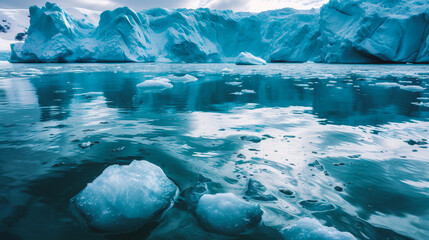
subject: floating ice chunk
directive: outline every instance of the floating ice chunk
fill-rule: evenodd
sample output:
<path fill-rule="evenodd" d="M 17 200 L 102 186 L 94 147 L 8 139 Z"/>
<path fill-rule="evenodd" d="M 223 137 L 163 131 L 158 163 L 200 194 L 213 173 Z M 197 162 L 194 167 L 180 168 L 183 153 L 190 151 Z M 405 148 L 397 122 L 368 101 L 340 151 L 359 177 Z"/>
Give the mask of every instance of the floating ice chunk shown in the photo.
<path fill-rule="evenodd" d="M 263 212 L 258 204 L 247 202 L 231 193 L 221 193 L 213 195 L 206 194 L 201 197 L 197 206 L 196 213 L 198 219 L 203 227 L 216 232 L 229 235 L 236 234 L 246 231 L 259 224 L 262 218 Z"/>
<path fill-rule="evenodd" d="M 412 102 L 413 105 L 421 106 L 429 108 L 429 102 L 424 102 L 426 103 L 420 102 Z"/>
<path fill-rule="evenodd" d="M 256 200 L 265 201 L 276 201 L 277 199 L 275 196 L 270 193 L 267 193 L 267 189 L 262 183 L 258 181 L 253 179 L 249 179 L 246 192 L 244 193 L 248 196 Z"/>
<path fill-rule="evenodd" d="M 251 94 L 255 94 L 257 93 L 253 90 L 245 89 L 243 89 L 239 92 L 234 92 L 230 94 L 236 95 Z"/>
<path fill-rule="evenodd" d="M 234 71 L 234 70 L 226 67 L 222 69 L 221 72 L 224 73 L 230 73 Z"/>
<path fill-rule="evenodd" d="M 178 190 L 176 186 L 164 173 L 161 168 L 146 161 L 134 161 L 129 165 L 125 166 L 115 165 L 110 166 L 104 170 L 102 174 L 98 177 L 84 189 L 72 199 L 72 203 L 84 217 L 90 227 L 103 231 L 116 232 L 129 232 L 141 226 L 159 216 L 172 205 Z"/>
<path fill-rule="evenodd" d="M 377 83 L 374 85 L 386 88 L 390 88 L 399 87 L 400 89 L 412 92 L 418 92 L 426 90 L 426 88 L 416 85 L 402 85 L 397 83 L 391 82 L 379 82 L 381 83 Z"/>
<path fill-rule="evenodd" d="M 329 203 L 323 201 L 313 200 L 304 200 L 300 202 L 300 205 L 304 208 L 310 211 L 325 211 L 334 210 L 335 208 L 335 206 Z"/>
<path fill-rule="evenodd" d="M 195 211 L 199 201 L 202 196 L 209 193 L 209 190 L 208 185 L 214 183 L 210 180 L 212 179 L 207 178 L 200 174 L 197 180 L 197 184 L 184 190 L 180 193 L 179 197 L 177 200 L 178 206 L 184 206 L 188 209 Z"/>
<path fill-rule="evenodd" d="M 399 87 L 403 90 L 409 91 L 412 92 L 420 92 L 425 90 L 427 89 L 420 86 L 414 85 L 408 85 L 406 86 L 402 85 Z"/>
<path fill-rule="evenodd" d="M 225 82 L 225 84 L 233 86 L 239 86 L 243 83 L 242 82 L 234 81 L 230 82 Z"/>
<path fill-rule="evenodd" d="M 244 141 L 250 141 L 256 143 L 258 143 L 262 141 L 263 140 L 259 137 L 257 136 L 247 135 L 243 135 L 245 136 L 241 136 L 240 139 Z"/>
<path fill-rule="evenodd" d="M 88 142 L 84 142 L 77 145 L 83 149 L 86 149 L 91 147 L 94 146 L 94 145 L 100 143 L 97 141 L 92 142 L 90 141 L 86 141 Z"/>
<path fill-rule="evenodd" d="M 306 218 L 302 218 L 296 222 L 296 225 L 290 228 L 285 229 L 283 233 L 283 237 L 288 240 L 306 240 L 310 239 L 315 240 L 356 240 L 356 238 L 351 234 L 347 232 L 341 232 L 333 227 L 328 227 L 324 226 L 319 222 L 315 219 Z"/>
<path fill-rule="evenodd" d="M 165 78 L 161 78 L 160 77 L 149 80 L 147 80 L 141 83 L 137 84 L 137 87 L 141 88 L 152 89 L 163 89 L 172 88 L 173 86 L 170 82 L 170 80 Z"/>
<path fill-rule="evenodd" d="M 246 89 L 242 89 L 241 92 L 247 94 L 254 94 L 257 93 L 253 90 Z"/>
<path fill-rule="evenodd" d="M 255 56 L 248 52 L 241 52 L 237 58 L 236 59 L 235 63 L 238 65 L 265 65 L 266 63 L 266 61 L 260 58 Z"/>
<path fill-rule="evenodd" d="M 117 152 L 125 150 L 125 146 L 121 146 L 116 148 L 115 148 L 110 151 L 114 152 Z"/>
<path fill-rule="evenodd" d="M 194 82 L 198 80 L 198 78 L 189 74 L 187 74 L 183 76 L 171 76 L 170 79 L 171 81 L 187 83 L 188 82 Z"/>
<path fill-rule="evenodd" d="M 376 86 L 387 88 L 390 88 L 401 87 L 401 85 L 397 83 L 391 82 L 378 82 L 380 83 L 375 83 L 375 87 Z"/>

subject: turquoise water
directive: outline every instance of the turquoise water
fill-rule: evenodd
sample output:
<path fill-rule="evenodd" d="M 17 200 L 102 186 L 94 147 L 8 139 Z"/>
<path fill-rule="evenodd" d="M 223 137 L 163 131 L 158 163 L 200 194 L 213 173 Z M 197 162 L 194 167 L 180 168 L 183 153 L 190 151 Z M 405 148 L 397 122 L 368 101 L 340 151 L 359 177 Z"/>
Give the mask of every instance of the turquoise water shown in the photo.
<path fill-rule="evenodd" d="M 237 66 L 230 64 L 12 64 L 1 62 L 0 70 L 0 239 L 266 239 L 280 239 L 279 231 L 292 225 L 298 219 L 305 217 L 316 218 L 325 225 L 350 232 L 359 239 L 429 239 L 429 153 L 427 141 L 429 137 L 429 65 L 336 65 L 314 64 L 269 64 L 265 66 Z M 278 201 L 257 201 L 264 210 L 263 224 L 247 235 L 225 236 L 204 231 L 190 211 L 177 205 L 157 222 L 145 226 L 133 233 L 112 235 L 91 230 L 72 213 L 69 200 L 111 164 L 129 164 L 134 159 L 144 159 L 158 165 L 183 190 L 194 185 L 201 174 L 215 183 L 214 192 L 230 192 L 244 197 L 248 179 L 259 180 Z M 189 74 L 198 78 L 195 82 L 172 82 L 173 88 L 161 90 L 149 90 L 135 87 L 139 82 L 159 76 L 169 78 Z M 84 149 L 78 145 L 90 141 L 94 145 Z M 254 136 L 262 141 L 247 141 L 244 136 Z"/>

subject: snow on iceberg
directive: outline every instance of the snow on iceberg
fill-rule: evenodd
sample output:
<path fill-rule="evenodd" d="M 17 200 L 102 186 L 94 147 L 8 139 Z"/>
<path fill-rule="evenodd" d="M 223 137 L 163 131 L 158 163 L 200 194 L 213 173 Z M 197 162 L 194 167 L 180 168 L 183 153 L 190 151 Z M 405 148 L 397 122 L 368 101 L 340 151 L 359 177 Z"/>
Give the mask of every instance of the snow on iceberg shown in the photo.
<path fill-rule="evenodd" d="M 266 61 L 258 57 L 256 57 L 250 53 L 248 52 L 241 52 L 237 58 L 236 59 L 235 63 L 238 65 L 265 65 L 266 63 Z"/>
<path fill-rule="evenodd" d="M 165 89 L 172 88 L 173 86 L 170 82 L 170 80 L 165 78 L 157 77 L 157 78 L 146 80 L 143 82 L 136 85 L 136 87 L 140 88 L 149 89 L 149 90 L 154 89 Z"/>
<path fill-rule="evenodd" d="M 291 240 L 305 240 L 309 239 L 318 240 L 356 240 L 356 238 L 351 234 L 347 232 L 341 232 L 333 227 L 328 227 L 324 226 L 318 221 L 314 219 L 308 218 L 303 218 L 298 220 L 295 225 L 290 228 L 284 230 L 283 235 L 284 239 Z"/>
<path fill-rule="evenodd" d="M 296 62 L 363 63 L 386 62 L 418 63 L 429 62 L 429 31 L 424 30 L 429 23 L 429 2 L 420 0 L 404 0 L 400 1 L 382 0 L 331 0 L 320 9 L 303 10 L 283 9 L 268 11 L 260 13 L 249 13 L 203 9 L 185 9 L 169 10 L 157 8 L 136 12 L 126 7 L 101 13 L 99 24 L 95 26 L 85 19 L 75 18 L 55 4 L 47 3 L 42 9 L 35 6 L 30 8 L 31 20 L 27 38 L 24 43 L 12 44 L 11 62 L 18 62 L 143 62 L 159 61 L 180 62 L 230 62 L 242 52 L 250 52 L 257 57 L 274 62 Z"/>
<path fill-rule="evenodd" d="M 129 165 L 124 166 L 116 165 L 110 166 L 104 170 L 102 174 L 89 184 L 71 200 L 74 205 L 87 222 L 89 227 L 99 230 L 111 232 L 127 232 L 132 231 L 159 216 L 172 205 L 178 191 L 177 187 L 164 173 L 161 168 L 146 161 L 134 161 Z"/>
<path fill-rule="evenodd" d="M 258 225 L 262 218 L 263 212 L 258 204 L 247 202 L 231 193 L 219 193 L 214 195 L 206 194 L 201 197 L 198 203 L 196 211 L 196 215 L 202 226 L 212 231 L 229 235 L 241 233 L 246 231 Z"/>

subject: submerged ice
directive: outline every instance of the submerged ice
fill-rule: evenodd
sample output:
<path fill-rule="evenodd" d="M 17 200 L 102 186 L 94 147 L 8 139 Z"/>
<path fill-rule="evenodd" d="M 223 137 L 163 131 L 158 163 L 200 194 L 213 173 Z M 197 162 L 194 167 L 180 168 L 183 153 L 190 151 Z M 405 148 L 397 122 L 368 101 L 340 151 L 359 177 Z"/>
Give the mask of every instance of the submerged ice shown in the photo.
<path fill-rule="evenodd" d="M 105 169 L 104 172 L 71 200 L 74 205 L 83 216 L 89 226 L 99 230 L 111 232 L 127 232 L 132 231 L 159 216 L 172 205 L 178 190 L 176 186 L 164 173 L 161 168 L 146 161 L 134 161 L 129 165 L 123 166 L 117 165 L 113 165 Z"/>
<path fill-rule="evenodd" d="M 315 219 L 307 218 L 303 218 L 298 220 L 295 225 L 290 228 L 284 230 L 283 235 L 285 239 L 290 240 L 305 240 L 309 239 L 316 240 L 356 240 L 356 238 L 351 234 L 347 232 L 341 232 L 333 227 L 327 227 L 323 225 Z"/>
<path fill-rule="evenodd" d="M 244 232 L 259 224 L 262 218 L 263 212 L 258 204 L 247 202 L 231 193 L 220 193 L 212 195 L 208 194 L 203 195 L 200 199 L 197 206 L 196 213 L 198 220 L 201 222 L 202 226 L 212 231 L 229 235 Z"/>
<path fill-rule="evenodd" d="M 184 9 L 170 10 L 157 8 L 137 12 L 125 7 L 101 13 L 98 27 L 85 19 L 77 19 L 55 4 L 48 3 L 42 8 L 34 6 L 30 8 L 30 25 L 25 43 L 12 44 L 11 62 L 122 62 L 126 61 L 141 62 L 232 62 L 239 56 L 239 63 L 261 64 L 265 61 L 274 62 L 300 62 L 353 63 L 386 62 L 429 62 L 429 33 L 426 29 L 429 22 L 429 4 L 422 0 L 405 0 L 401 1 L 381 0 L 364 1 L 360 0 L 343 1 L 332 0 L 320 9 L 304 10 L 282 9 L 257 13 L 241 13 L 204 9 Z"/>

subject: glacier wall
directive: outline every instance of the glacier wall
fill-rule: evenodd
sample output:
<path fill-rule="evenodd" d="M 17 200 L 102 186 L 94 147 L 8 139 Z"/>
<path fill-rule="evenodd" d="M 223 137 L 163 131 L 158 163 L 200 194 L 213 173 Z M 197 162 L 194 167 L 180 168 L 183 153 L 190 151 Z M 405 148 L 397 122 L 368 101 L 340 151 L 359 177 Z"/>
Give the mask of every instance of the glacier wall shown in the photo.
<path fill-rule="evenodd" d="M 136 12 L 126 7 L 101 13 L 98 27 L 83 19 L 75 18 L 55 4 L 47 2 L 44 7 L 30 6 L 30 25 L 25 43 L 11 44 L 11 62 L 205 62 L 233 62 L 240 52 L 248 52 L 269 62 L 304 62 L 309 61 L 331 63 L 356 63 L 409 62 L 420 63 L 429 62 L 429 3 L 425 0 L 332 0 L 320 9 L 304 10 L 282 9 L 257 13 L 242 13 L 205 9 L 179 9 L 175 10 L 161 9 L 152 9 Z"/>

